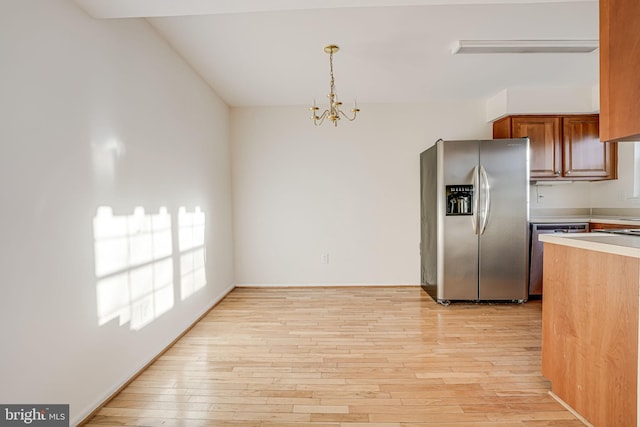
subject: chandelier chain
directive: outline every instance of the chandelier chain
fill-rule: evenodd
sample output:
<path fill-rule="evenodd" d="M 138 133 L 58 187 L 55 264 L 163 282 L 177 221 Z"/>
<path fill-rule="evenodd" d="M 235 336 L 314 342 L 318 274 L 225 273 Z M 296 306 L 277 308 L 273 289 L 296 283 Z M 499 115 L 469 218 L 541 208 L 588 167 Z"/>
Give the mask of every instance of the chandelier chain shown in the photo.
<path fill-rule="evenodd" d="M 331 77 L 330 84 L 330 93 L 335 93 L 335 85 L 333 67 L 333 51 L 331 51 L 330 54 L 330 60 L 329 58 L 330 66 L 330 79 Z"/>

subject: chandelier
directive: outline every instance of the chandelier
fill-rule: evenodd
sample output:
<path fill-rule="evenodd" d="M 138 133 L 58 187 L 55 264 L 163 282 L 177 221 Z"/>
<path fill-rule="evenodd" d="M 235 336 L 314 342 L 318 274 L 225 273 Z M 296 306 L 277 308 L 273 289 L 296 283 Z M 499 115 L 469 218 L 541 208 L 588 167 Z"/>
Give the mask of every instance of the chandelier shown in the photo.
<path fill-rule="evenodd" d="M 354 121 L 358 112 L 360 111 L 357 107 L 357 102 L 354 100 L 354 105 L 351 111 L 353 115 L 350 117 L 341 110 L 342 102 L 338 101 L 335 91 L 335 86 L 333 68 L 333 54 L 339 51 L 339 47 L 336 45 L 329 45 L 324 48 L 324 52 L 329 53 L 330 77 L 330 93 L 328 94 L 329 102 L 329 108 L 323 111 L 322 115 L 318 115 L 319 107 L 316 106 L 315 99 L 313 106 L 309 108 L 312 112 L 311 119 L 316 126 L 321 126 L 327 117 L 337 128 L 338 121 L 341 119 L 340 115 L 350 121 Z"/>

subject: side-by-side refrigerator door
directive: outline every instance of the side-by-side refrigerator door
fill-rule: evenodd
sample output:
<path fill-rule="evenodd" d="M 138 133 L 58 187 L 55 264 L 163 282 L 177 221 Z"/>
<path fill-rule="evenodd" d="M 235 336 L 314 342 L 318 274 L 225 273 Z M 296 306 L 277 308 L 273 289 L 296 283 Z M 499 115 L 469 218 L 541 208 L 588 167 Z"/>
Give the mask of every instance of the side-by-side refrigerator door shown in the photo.
<path fill-rule="evenodd" d="M 481 142 L 479 190 L 481 202 L 479 208 L 479 265 L 480 287 L 479 292 L 481 300 L 526 300 L 528 296 L 527 283 L 528 241 L 529 179 L 528 148 L 528 138 L 519 139 L 498 139 Z"/>
<path fill-rule="evenodd" d="M 475 230 L 477 219 L 475 209 L 477 202 L 475 191 L 477 181 L 479 141 L 447 141 L 442 143 L 442 154 L 438 160 L 442 163 L 438 171 L 442 174 L 438 190 L 440 199 L 439 222 L 442 245 L 439 247 L 438 294 L 438 300 L 478 300 L 478 237 Z"/>

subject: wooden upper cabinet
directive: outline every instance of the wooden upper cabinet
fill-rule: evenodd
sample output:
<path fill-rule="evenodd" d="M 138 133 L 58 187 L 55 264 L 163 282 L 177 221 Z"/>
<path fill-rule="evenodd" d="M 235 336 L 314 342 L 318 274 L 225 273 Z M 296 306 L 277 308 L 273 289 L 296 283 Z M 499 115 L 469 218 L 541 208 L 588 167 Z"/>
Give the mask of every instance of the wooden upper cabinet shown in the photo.
<path fill-rule="evenodd" d="M 640 31 L 638 31 L 638 22 L 640 22 L 640 0 L 600 0 L 600 141 L 640 141 Z"/>
<path fill-rule="evenodd" d="M 617 178 L 617 143 L 601 144 L 599 138 L 598 114 L 590 115 L 526 115 L 508 116 L 494 122 L 493 138 L 507 138 L 530 137 L 530 180 L 600 180 Z"/>
<path fill-rule="evenodd" d="M 562 170 L 560 124 L 562 120 L 558 117 L 548 117 L 541 116 L 537 117 L 513 117 L 512 122 L 512 137 L 529 137 L 530 141 L 530 176 L 532 179 L 545 178 L 555 178 L 561 176 Z"/>
<path fill-rule="evenodd" d="M 615 144 L 608 143 L 600 144 L 599 133 L 599 122 L 598 115 L 585 115 L 583 116 L 572 116 L 563 118 L 563 168 L 564 176 L 571 178 L 586 177 L 590 178 L 599 177 L 606 179 L 615 178 L 616 161 L 612 157 L 612 150 L 615 155 Z"/>

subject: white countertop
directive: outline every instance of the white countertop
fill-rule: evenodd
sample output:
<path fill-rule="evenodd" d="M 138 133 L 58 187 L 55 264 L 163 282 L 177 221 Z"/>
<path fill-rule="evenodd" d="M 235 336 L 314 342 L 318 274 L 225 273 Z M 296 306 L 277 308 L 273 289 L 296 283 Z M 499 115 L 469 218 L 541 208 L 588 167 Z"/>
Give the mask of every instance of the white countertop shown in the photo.
<path fill-rule="evenodd" d="M 596 223 L 621 224 L 640 227 L 640 217 L 607 216 L 532 216 L 529 221 L 531 223 Z"/>
<path fill-rule="evenodd" d="M 591 221 L 591 216 L 532 216 L 529 220 L 530 223 L 552 223 L 556 224 L 565 223 L 587 223 Z"/>
<path fill-rule="evenodd" d="M 640 258 L 640 236 L 619 235 L 618 234 L 596 233 L 551 234 L 541 234 L 538 239 L 543 242 L 584 249 L 637 258 Z"/>

